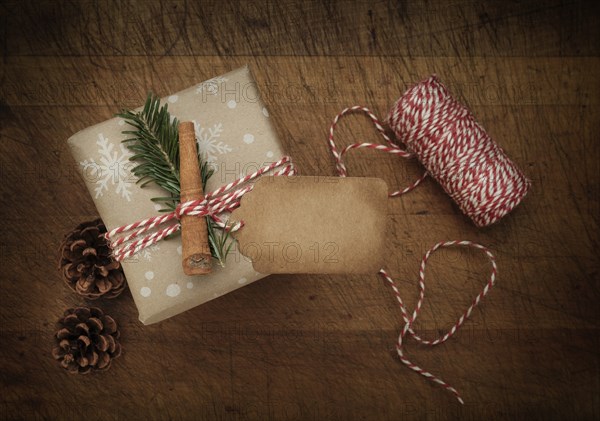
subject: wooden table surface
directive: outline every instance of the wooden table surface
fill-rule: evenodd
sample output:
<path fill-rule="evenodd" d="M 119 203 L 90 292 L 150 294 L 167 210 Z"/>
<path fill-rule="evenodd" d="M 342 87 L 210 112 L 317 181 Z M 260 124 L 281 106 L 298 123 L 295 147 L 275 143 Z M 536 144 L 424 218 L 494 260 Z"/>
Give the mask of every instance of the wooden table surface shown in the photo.
<path fill-rule="evenodd" d="M 254 2 L 192 1 L 12 1 L 0 4 L 1 75 L 0 134 L 1 178 L 0 419 L 191 419 L 198 420 L 453 419 L 598 419 L 600 415 L 599 302 L 600 64 L 600 8 L 595 1 L 506 1 L 435 0 L 424 2 L 267 0 Z M 66 289 L 56 268 L 56 249 L 64 233 L 97 213 L 67 148 L 66 139 L 78 130 L 111 117 L 119 108 L 140 106 L 148 90 L 165 95 L 245 64 L 250 64 L 282 142 L 304 175 L 335 174 L 325 139 L 331 118 L 345 106 L 364 103 L 381 116 L 409 85 L 435 72 L 474 113 L 480 122 L 534 182 L 530 195 L 514 212 L 492 227 L 477 230 L 433 181 L 390 203 L 391 224 L 387 265 L 410 309 L 416 303 L 419 257 L 439 240 L 470 239 L 490 246 L 499 257 L 499 283 L 457 336 L 439 347 L 425 348 L 409 340 L 408 356 L 461 391 L 466 403 L 461 407 L 451 395 L 404 367 L 393 349 L 403 319 L 388 286 L 375 276 L 272 276 L 161 323 L 143 327 L 128 291 L 117 299 L 97 302 L 121 324 L 124 354 L 107 373 L 71 377 L 50 356 L 55 322 L 65 308 L 84 302 Z M 456 251 L 433 256 L 428 273 L 428 295 L 416 327 L 427 338 L 449 328 L 483 284 L 488 267 L 481 255 Z M 420 171 L 418 164 L 364 151 L 347 159 L 352 176 L 382 176 L 390 185 L 405 184 Z M 380 141 L 365 117 L 351 117 L 338 130 L 341 145 L 361 140 Z"/>

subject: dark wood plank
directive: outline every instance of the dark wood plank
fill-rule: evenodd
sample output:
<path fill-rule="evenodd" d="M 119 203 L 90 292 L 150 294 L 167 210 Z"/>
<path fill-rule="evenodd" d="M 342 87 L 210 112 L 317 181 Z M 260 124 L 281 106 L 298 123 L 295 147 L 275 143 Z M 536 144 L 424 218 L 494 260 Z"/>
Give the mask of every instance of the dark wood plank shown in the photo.
<path fill-rule="evenodd" d="M 85 0 L 57 2 L 50 0 L 8 0 L 1 8 L 6 41 L 6 52 L 11 55 L 78 55 L 83 56 L 124 55 L 162 56 L 173 55 L 218 55 L 226 57 L 242 55 L 300 55 L 431 56 L 582 56 L 597 55 L 600 32 L 597 23 L 598 3 L 593 1 L 570 1 L 550 0 L 541 4 L 535 0 L 502 2 L 465 0 L 433 0 L 424 2 L 392 1 L 323 1 L 263 0 L 258 2 L 209 0 L 199 2 L 188 0 L 153 2 L 142 0 Z"/>
<path fill-rule="evenodd" d="M 597 141 L 600 113 L 597 7 L 595 2 L 432 2 L 258 2 L 7 2 L 1 6 L 3 64 L 0 68 L 0 260 L 2 269 L 0 303 L 0 419 L 72 418 L 109 419 L 455 419 L 555 419 L 600 417 L 599 296 L 600 146 Z M 408 343 L 409 356 L 462 391 L 467 403 L 460 408 L 451 397 L 403 367 L 393 349 L 401 323 L 400 311 L 388 287 L 377 276 L 272 276 L 159 324 L 145 327 L 140 324 L 130 295 L 98 303 L 121 323 L 125 353 L 107 374 L 73 378 L 60 370 L 49 356 L 54 322 L 65 308 L 82 302 L 67 291 L 55 269 L 56 249 L 64 231 L 97 214 L 66 147 L 66 139 L 75 131 L 110 117 L 118 108 L 138 106 L 149 89 L 164 95 L 249 62 L 285 147 L 304 175 L 334 174 L 325 139 L 331 118 L 345 106 L 362 103 L 382 116 L 406 87 L 435 71 L 535 182 L 527 200 L 499 225 L 478 231 L 432 181 L 406 196 L 390 202 L 390 251 L 386 262 L 410 308 L 416 303 L 416 276 L 421 255 L 438 240 L 464 238 L 486 243 L 497 253 L 500 271 L 497 287 L 456 338 L 432 350 Z M 450 252 L 431 257 L 426 303 L 416 327 L 429 338 L 448 328 L 477 292 L 488 266 L 478 254 Z M 367 152 L 349 155 L 348 166 L 353 176 L 379 175 L 391 184 L 406 184 L 420 172 L 417 164 Z M 350 117 L 339 125 L 339 144 L 378 138 L 364 118 Z"/>

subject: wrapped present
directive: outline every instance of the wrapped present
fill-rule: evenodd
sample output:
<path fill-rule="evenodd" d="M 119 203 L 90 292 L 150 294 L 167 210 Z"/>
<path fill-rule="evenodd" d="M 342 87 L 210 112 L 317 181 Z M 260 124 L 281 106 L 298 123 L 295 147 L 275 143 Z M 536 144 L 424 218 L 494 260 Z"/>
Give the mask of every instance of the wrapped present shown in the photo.
<path fill-rule="evenodd" d="M 207 183 L 207 190 L 211 191 L 280 158 L 284 154 L 269 119 L 269 113 L 262 103 L 249 68 L 245 66 L 164 98 L 172 115 L 182 121 L 193 121 L 199 148 L 203 157 L 216 171 Z M 224 268 L 216 264 L 211 275 L 186 277 L 181 266 L 181 237 L 176 236 L 145 249 L 123 262 L 123 268 L 141 320 L 145 324 L 155 323 L 225 294 L 266 276 L 254 270 L 250 261 L 233 249 Z M 128 160 L 132 155 L 122 142 L 127 136 L 121 133 L 128 128 L 123 119 L 117 117 L 78 132 L 67 141 L 100 215 L 109 229 L 157 214 L 161 206 L 152 202 L 150 198 L 165 196 L 165 192 L 153 184 L 140 188 L 131 172 L 133 163 Z"/>

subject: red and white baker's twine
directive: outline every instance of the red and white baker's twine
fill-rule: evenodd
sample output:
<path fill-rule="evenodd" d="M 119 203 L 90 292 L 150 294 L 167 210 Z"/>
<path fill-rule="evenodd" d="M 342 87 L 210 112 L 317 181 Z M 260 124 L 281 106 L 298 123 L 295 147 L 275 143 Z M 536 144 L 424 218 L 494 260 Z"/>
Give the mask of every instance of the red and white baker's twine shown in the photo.
<path fill-rule="evenodd" d="M 460 404 L 465 404 L 458 391 L 443 380 L 420 367 L 406 358 L 403 348 L 405 335 L 409 334 L 418 342 L 425 345 L 434 346 L 443 343 L 456 333 L 457 331 L 470 316 L 473 310 L 489 292 L 494 285 L 497 274 L 497 267 L 494 255 L 485 247 L 479 244 L 468 241 L 450 241 L 437 243 L 426 253 L 422 260 L 419 272 L 418 289 L 419 287 L 419 297 L 412 315 L 410 315 L 402 300 L 394 281 L 383 268 L 379 271 L 379 275 L 390 284 L 393 290 L 400 307 L 405 324 L 399 335 L 396 349 L 400 359 L 407 367 L 436 383 L 455 395 Z M 472 303 L 468 308 L 458 319 L 448 332 L 442 336 L 434 340 L 425 340 L 415 333 L 412 327 L 421 309 L 424 300 L 425 286 L 425 269 L 426 263 L 432 253 L 443 247 L 450 247 L 452 246 L 464 246 L 482 250 L 490 260 L 492 267 L 491 274 L 488 281 L 482 290 L 475 298 Z"/>
<path fill-rule="evenodd" d="M 397 197 L 414 189 L 429 175 L 436 179 L 462 210 L 479 228 L 494 223 L 511 210 L 524 198 L 531 183 L 475 120 L 469 110 L 451 97 L 446 87 L 434 75 L 408 90 L 395 104 L 388 115 L 387 120 L 396 137 L 406 145 L 407 149 L 402 149 L 387 134 L 379 119 L 367 107 L 355 106 L 345 109 L 335 117 L 330 127 L 328 140 L 339 177 L 346 177 L 348 172 L 343 160 L 345 154 L 352 149 L 368 148 L 408 158 L 417 158 L 428 171 L 404 188 L 389 193 L 389 197 Z M 457 390 L 439 378 L 408 360 L 403 351 L 404 338 L 409 334 L 419 343 L 432 346 L 443 343 L 455 333 L 494 285 L 497 273 L 497 268 L 494 256 L 485 246 L 468 241 L 450 241 L 437 244 L 423 256 L 419 274 L 419 298 L 413 314 L 409 315 L 393 279 L 382 268 L 379 273 L 391 286 L 399 303 L 405 324 L 398 338 L 397 351 L 401 361 L 411 369 L 443 387 L 455 395 L 460 403 L 464 403 Z M 440 247 L 465 246 L 482 250 L 492 263 L 492 271 L 488 282 L 469 307 L 446 334 L 436 340 L 425 340 L 416 334 L 412 326 L 423 304 L 425 288 L 425 265 L 430 255 Z M 363 112 L 369 117 L 387 144 L 369 143 L 353 143 L 339 151 L 334 141 L 334 131 L 341 117 L 352 112 Z"/>
<path fill-rule="evenodd" d="M 263 167 L 252 173 L 223 186 L 212 192 L 207 193 L 203 200 L 189 201 L 178 205 L 175 211 L 159 216 L 152 217 L 113 229 L 104 235 L 109 241 L 119 235 L 125 233 L 129 233 L 110 242 L 114 257 L 117 261 L 121 261 L 134 255 L 143 249 L 160 241 L 181 228 L 179 221 L 182 215 L 210 216 L 218 226 L 231 232 L 239 230 L 243 225 L 243 220 L 227 227 L 221 216 L 223 213 L 230 212 L 239 206 L 241 197 L 246 193 L 252 190 L 255 185 L 250 183 L 270 171 L 272 176 L 290 176 L 296 174 L 290 157 L 285 156 L 278 161 Z M 139 238 L 143 234 L 161 225 L 174 220 L 177 221 L 168 226 Z"/>

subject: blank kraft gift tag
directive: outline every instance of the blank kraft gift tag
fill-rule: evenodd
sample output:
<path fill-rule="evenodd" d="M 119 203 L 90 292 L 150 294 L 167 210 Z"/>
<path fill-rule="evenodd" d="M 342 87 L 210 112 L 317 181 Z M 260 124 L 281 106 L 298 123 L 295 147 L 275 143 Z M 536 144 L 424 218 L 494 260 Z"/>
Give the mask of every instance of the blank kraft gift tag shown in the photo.
<path fill-rule="evenodd" d="M 241 253 L 251 260 L 255 270 L 262 273 L 306 273 L 339 274 L 343 273 L 364 274 L 376 273 L 383 265 L 385 249 L 385 235 L 387 223 L 387 185 L 383 180 L 374 178 L 304 177 L 271 176 L 259 178 L 252 190 L 242 198 L 240 207 L 232 212 L 231 222 L 244 221 L 244 226 L 235 234 Z"/>

